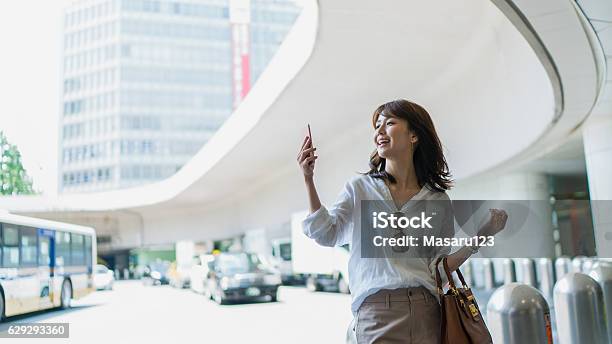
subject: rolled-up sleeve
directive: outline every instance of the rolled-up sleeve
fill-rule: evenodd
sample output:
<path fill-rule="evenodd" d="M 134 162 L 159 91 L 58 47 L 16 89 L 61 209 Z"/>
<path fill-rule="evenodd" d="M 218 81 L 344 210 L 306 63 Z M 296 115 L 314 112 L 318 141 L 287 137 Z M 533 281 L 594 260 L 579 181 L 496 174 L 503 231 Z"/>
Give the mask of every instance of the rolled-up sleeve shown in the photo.
<path fill-rule="evenodd" d="M 302 226 L 304 234 L 322 246 L 334 247 L 332 246 L 341 246 L 349 243 L 353 225 L 352 217 L 354 208 L 355 198 L 354 189 L 351 182 L 347 182 L 344 187 L 333 206 L 329 210 L 323 205 L 317 210 L 306 217 L 302 222 Z"/>

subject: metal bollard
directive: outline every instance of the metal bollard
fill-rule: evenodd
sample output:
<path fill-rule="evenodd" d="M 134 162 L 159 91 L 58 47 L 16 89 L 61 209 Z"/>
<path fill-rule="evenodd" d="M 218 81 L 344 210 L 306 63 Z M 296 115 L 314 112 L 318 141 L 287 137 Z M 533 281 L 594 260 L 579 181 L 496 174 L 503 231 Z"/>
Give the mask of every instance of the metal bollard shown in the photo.
<path fill-rule="evenodd" d="M 483 259 L 485 258 L 472 258 L 474 259 L 469 259 L 471 260 L 471 264 L 473 283 L 476 289 L 484 289 L 483 266 Z"/>
<path fill-rule="evenodd" d="M 572 268 L 571 271 L 576 272 L 583 272 L 582 267 L 582 265 L 584 261 L 586 258 L 585 256 L 577 256 L 572 259 L 571 264 Z"/>
<path fill-rule="evenodd" d="M 593 257 L 588 257 L 583 260 L 582 267 L 582 272 L 588 275 L 596 262 L 597 262 L 597 259 Z"/>
<path fill-rule="evenodd" d="M 602 261 L 598 261 L 593 265 L 591 270 L 589 276 L 596 280 L 602 288 L 606 318 L 608 338 L 612 340 L 612 263 Z"/>
<path fill-rule="evenodd" d="M 483 266 L 484 286 L 485 290 L 491 290 L 495 288 L 495 275 L 494 271 L 493 264 L 490 258 L 486 258 L 482 260 Z"/>
<path fill-rule="evenodd" d="M 462 272 L 467 282 L 470 286 L 475 284 L 473 273 L 474 275 L 471 259 L 467 259 L 465 263 L 461 265 L 460 269 Z"/>
<path fill-rule="evenodd" d="M 514 260 L 510 259 L 511 258 L 507 258 L 503 260 L 504 280 L 504 284 L 509 284 L 517 281 L 516 276 L 516 272 Z"/>
<path fill-rule="evenodd" d="M 548 343 L 552 343 L 552 332 L 549 307 L 543 295 L 536 289 L 530 286 L 518 283 L 511 283 L 497 289 L 491 297 L 487 305 L 487 325 L 491 332 L 493 342 L 497 344 L 521 344 L 528 343 L 533 344 Z"/>
<path fill-rule="evenodd" d="M 493 265 L 494 277 L 495 284 L 496 286 L 500 286 L 504 284 L 504 273 L 503 275 L 504 269 L 504 259 L 502 258 L 491 258 L 492 264 Z"/>
<path fill-rule="evenodd" d="M 533 260 L 529 258 L 524 258 L 520 260 L 522 273 L 521 280 L 522 283 L 526 284 L 535 288 L 537 287 L 537 281 L 536 277 L 535 264 Z"/>
<path fill-rule="evenodd" d="M 540 258 L 538 261 L 538 269 L 540 280 L 539 289 L 542 293 L 549 305 L 553 305 L 553 290 L 555 281 L 554 277 L 552 260 L 549 258 Z"/>
<path fill-rule="evenodd" d="M 556 259 L 555 264 L 555 269 L 556 281 L 559 281 L 563 276 L 569 272 L 570 272 L 571 260 L 570 258 L 566 257 L 560 257 Z"/>
<path fill-rule="evenodd" d="M 583 343 L 596 344 L 608 344 L 608 337 L 606 329 L 602 289 L 599 284 L 592 278 L 582 273 L 570 272 L 557 282 L 554 288 L 554 301 L 556 316 L 556 327 L 560 344 L 579 344 Z"/>

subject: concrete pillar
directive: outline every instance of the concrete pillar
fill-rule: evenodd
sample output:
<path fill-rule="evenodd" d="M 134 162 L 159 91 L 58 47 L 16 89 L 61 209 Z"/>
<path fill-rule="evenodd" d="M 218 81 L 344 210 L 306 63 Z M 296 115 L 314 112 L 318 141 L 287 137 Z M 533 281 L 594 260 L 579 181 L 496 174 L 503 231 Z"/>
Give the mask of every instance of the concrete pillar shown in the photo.
<path fill-rule="evenodd" d="M 612 173 L 612 118 L 603 118 L 587 123 L 583 131 L 583 140 L 590 196 L 592 201 L 592 211 L 596 248 L 598 257 L 612 257 L 612 213 L 609 208 L 612 201 Z M 608 200 L 603 202 L 596 201 Z"/>

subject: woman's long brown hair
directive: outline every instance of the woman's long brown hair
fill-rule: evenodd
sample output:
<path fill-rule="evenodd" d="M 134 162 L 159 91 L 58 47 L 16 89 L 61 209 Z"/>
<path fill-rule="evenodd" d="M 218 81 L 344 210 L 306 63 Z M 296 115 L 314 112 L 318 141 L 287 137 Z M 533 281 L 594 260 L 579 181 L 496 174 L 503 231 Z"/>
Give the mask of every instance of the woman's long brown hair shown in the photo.
<path fill-rule="evenodd" d="M 386 117 L 394 117 L 406 120 L 410 130 L 414 132 L 418 138 L 417 144 L 413 156 L 413 162 L 419 186 L 429 185 L 432 189 L 442 192 L 451 188 L 453 181 L 443 152 L 442 145 L 437 134 L 432 120 L 429 114 L 424 108 L 417 104 L 404 99 L 400 99 L 380 105 L 373 113 L 372 122 L 375 129 L 377 118 L 384 112 Z M 371 155 L 369 165 L 371 170 L 366 173 L 374 178 L 386 179 L 391 183 L 396 183 L 396 179 L 390 174 L 385 171 L 385 159 L 380 157 L 376 149 Z"/>

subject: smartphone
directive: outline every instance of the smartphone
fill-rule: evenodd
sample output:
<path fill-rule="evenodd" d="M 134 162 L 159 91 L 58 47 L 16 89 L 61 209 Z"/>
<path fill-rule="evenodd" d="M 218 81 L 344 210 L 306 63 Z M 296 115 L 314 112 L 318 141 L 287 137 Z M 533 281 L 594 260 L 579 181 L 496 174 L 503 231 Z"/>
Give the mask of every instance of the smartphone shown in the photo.
<path fill-rule="evenodd" d="M 308 136 L 310 140 L 311 144 L 310 142 L 310 147 L 313 147 L 312 138 L 312 136 L 310 126 L 311 125 L 307 124 L 308 132 Z M 309 165 L 312 164 L 312 160 L 309 164 Z M 313 154 L 315 153 L 310 153 Z"/>
<path fill-rule="evenodd" d="M 308 130 L 308 135 L 311 141 L 311 146 L 312 144 L 312 138 L 310 126 L 311 125 L 307 124 Z"/>

